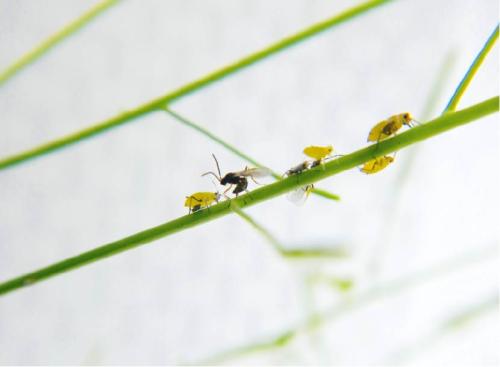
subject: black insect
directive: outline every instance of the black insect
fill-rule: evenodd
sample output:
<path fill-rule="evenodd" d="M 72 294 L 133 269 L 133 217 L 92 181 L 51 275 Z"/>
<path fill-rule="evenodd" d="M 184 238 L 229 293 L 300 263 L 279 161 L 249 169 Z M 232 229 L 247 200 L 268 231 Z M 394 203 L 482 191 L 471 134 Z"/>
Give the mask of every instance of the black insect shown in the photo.
<path fill-rule="evenodd" d="M 257 185 L 258 183 L 255 178 L 268 176 L 271 175 L 271 171 L 267 168 L 262 167 L 256 168 L 251 168 L 245 167 L 245 169 L 241 171 L 235 172 L 230 172 L 226 174 L 222 177 L 219 165 L 217 160 L 214 154 L 212 154 L 217 166 L 218 175 L 211 171 L 207 172 L 202 175 L 203 176 L 210 174 L 214 176 L 223 186 L 230 185 L 224 192 L 225 195 L 235 184 L 235 189 L 231 192 L 237 196 L 238 194 L 244 191 L 247 191 L 248 183 L 248 178 L 251 178 Z"/>

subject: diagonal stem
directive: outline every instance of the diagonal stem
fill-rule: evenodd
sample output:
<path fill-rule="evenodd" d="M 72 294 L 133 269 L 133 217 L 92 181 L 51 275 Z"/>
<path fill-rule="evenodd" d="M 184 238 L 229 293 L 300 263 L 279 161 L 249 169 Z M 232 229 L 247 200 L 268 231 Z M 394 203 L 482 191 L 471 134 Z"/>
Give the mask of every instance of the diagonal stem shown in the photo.
<path fill-rule="evenodd" d="M 329 248 L 310 248 L 288 249 L 279 241 L 265 228 L 240 208 L 238 204 L 234 201 L 231 201 L 231 210 L 239 216 L 257 231 L 261 234 L 263 238 L 267 240 L 279 254 L 285 258 L 292 259 L 328 258 L 338 258 L 343 256 L 342 252 L 337 249 Z"/>
<path fill-rule="evenodd" d="M 75 34 L 79 30 L 86 25 L 104 11 L 113 5 L 117 3 L 117 0 L 103 0 L 76 19 L 45 40 L 33 49 L 25 54 L 4 70 L 0 72 L 0 86 L 1 86 L 27 66 L 33 63 L 47 53 L 62 41 Z"/>
<path fill-rule="evenodd" d="M 443 113 L 455 111 L 458 104 L 461 98 L 465 92 L 476 73 L 489 52 L 493 47 L 495 43 L 498 39 L 499 33 L 499 26 L 498 23 L 494 30 L 476 57 L 467 71 L 448 103 Z"/>

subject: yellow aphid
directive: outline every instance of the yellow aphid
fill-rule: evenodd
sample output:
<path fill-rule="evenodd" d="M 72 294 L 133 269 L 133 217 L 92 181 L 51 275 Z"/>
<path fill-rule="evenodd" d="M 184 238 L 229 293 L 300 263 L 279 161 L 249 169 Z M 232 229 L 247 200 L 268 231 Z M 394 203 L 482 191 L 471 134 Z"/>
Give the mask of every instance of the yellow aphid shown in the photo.
<path fill-rule="evenodd" d="M 385 168 L 391 163 L 394 161 L 394 158 L 390 156 L 383 156 L 369 161 L 365 163 L 361 169 L 361 171 L 367 174 L 373 174 L 378 172 Z"/>
<path fill-rule="evenodd" d="M 411 123 L 414 119 L 410 113 L 406 112 L 407 113 L 403 113 L 389 117 L 389 118 L 378 123 L 372 128 L 368 136 L 367 142 L 377 142 L 385 139 L 393 135 L 404 125 L 412 127 Z"/>
<path fill-rule="evenodd" d="M 316 160 L 321 160 L 327 157 L 332 153 L 333 149 L 334 148 L 330 145 L 326 146 L 310 146 L 306 147 L 303 151 L 304 154 Z"/>
<path fill-rule="evenodd" d="M 187 197 L 186 198 L 184 206 L 189 208 L 189 213 L 198 211 L 199 210 L 210 205 L 215 202 L 218 202 L 220 198 L 220 194 L 216 192 L 217 193 L 211 192 L 199 192 Z"/>

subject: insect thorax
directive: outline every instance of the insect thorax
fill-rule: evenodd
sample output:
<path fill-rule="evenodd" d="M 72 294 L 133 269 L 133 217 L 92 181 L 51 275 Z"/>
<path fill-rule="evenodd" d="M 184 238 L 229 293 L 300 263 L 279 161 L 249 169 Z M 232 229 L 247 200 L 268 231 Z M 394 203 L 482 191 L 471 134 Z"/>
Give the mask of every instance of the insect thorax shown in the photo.
<path fill-rule="evenodd" d="M 221 185 L 234 184 L 238 184 L 240 181 L 240 176 L 234 175 L 236 174 L 229 172 L 231 173 L 227 173 L 220 181 Z"/>

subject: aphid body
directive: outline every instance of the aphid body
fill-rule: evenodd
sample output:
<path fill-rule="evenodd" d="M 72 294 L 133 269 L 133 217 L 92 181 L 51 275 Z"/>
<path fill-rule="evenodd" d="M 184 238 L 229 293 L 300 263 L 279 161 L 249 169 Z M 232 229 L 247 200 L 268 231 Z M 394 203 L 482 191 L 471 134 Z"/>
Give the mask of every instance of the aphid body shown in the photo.
<path fill-rule="evenodd" d="M 411 121 L 415 121 L 409 112 L 394 115 L 385 120 L 381 121 L 374 126 L 369 133 L 367 141 L 370 142 L 377 142 L 385 139 L 394 135 L 404 125 L 412 127 Z"/>
<path fill-rule="evenodd" d="M 310 168 L 312 162 L 306 161 L 303 162 L 291 168 L 285 172 L 284 176 L 289 176 L 298 174 Z"/>
<path fill-rule="evenodd" d="M 366 162 L 360 170 L 364 173 L 369 174 L 373 174 L 378 172 L 385 168 L 391 163 L 394 161 L 394 158 L 390 156 L 383 156 Z"/>
<path fill-rule="evenodd" d="M 334 148 L 330 145 L 326 146 L 310 146 L 306 147 L 303 151 L 304 154 L 316 160 L 321 160 L 327 157 L 332 153 L 333 149 Z"/>
<path fill-rule="evenodd" d="M 324 161 L 330 157 L 330 155 L 333 151 L 333 147 L 330 145 L 326 146 L 312 146 L 306 147 L 303 151 L 304 154 L 310 157 L 315 159 L 311 164 L 309 168 L 313 168 L 324 163 Z"/>
<path fill-rule="evenodd" d="M 208 207 L 213 203 L 219 201 L 221 196 L 218 192 L 212 193 L 214 192 L 198 192 L 191 195 L 186 198 L 184 206 L 189 208 L 189 213 L 198 211 L 202 208 Z"/>

